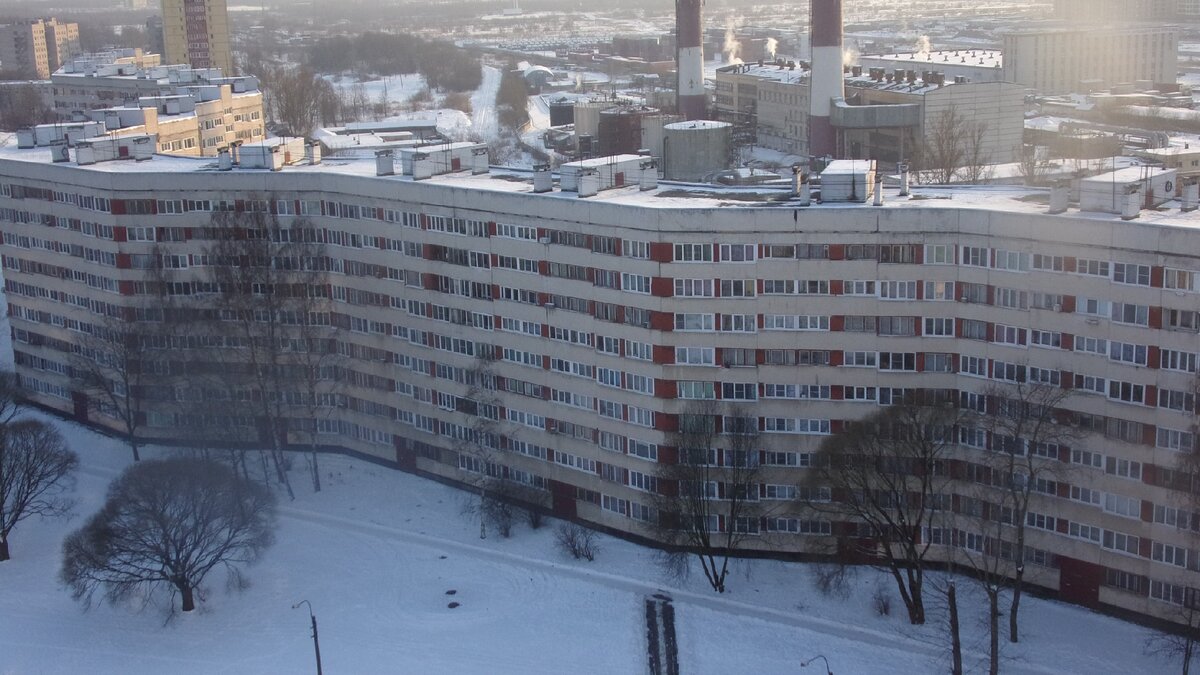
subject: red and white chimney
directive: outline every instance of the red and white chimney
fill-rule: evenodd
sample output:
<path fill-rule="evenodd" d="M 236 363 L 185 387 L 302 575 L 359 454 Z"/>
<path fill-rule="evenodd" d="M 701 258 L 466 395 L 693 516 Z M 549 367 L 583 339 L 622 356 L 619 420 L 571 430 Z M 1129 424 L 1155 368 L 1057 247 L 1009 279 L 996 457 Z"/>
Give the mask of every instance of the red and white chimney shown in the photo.
<path fill-rule="evenodd" d="M 687 120 L 705 119 L 706 115 L 706 97 L 704 89 L 702 31 L 702 0 L 676 0 L 677 76 L 677 112 Z"/>
<path fill-rule="evenodd" d="M 810 32 L 812 51 L 812 68 L 810 78 L 809 137 L 809 155 L 817 157 L 836 156 L 837 150 L 836 131 L 830 121 L 832 101 L 844 97 L 843 60 L 843 39 L 842 0 L 811 0 Z"/>

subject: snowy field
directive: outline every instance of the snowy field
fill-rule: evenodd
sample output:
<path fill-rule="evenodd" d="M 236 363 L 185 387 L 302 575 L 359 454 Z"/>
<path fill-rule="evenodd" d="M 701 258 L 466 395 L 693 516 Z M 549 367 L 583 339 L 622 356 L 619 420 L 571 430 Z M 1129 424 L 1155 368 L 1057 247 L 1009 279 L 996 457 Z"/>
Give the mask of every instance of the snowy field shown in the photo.
<path fill-rule="evenodd" d="M 824 653 L 836 673 L 934 673 L 948 670 L 939 612 L 922 629 L 908 626 L 896 601 L 892 617 L 878 617 L 870 608 L 870 596 L 882 576 L 861 570 L 847 599 L 823 597 L 813 587 L 807 566 L 766 561 L 738 564 L 724 596 L 713 595 L 698 571 L 685 581 L 666 580 L 649 549 L 604 536 L 595 563 L 576 561 L 559 552 L 552 542 L 553 523 L 536 531 L 520 525 L 511 539 L 478 538 L 478 524 L 460 516 L 463 492 L 385 468 L 338 456 L 321 457 L 324 491 L 313 493 L 301 470 L 293 473 L 298 499 L 282 503 L 277 543 L 249 573 L 250 589 L 236 594 L 211 578 L 198 612 L 168 619 L 163 597 L 143 608 L 98 606 L 84 612 L 56 582 L 61 540 L 100 505 L 108 481 L 129 461 L 122 443 L 61 421 L 59 426 L 84 462 L 78 479 L 76 515 L 70 521 L 26 521 L 12 534 L 13 560 L 0 564 L 0 674 L 302 673 L 314 670 L 308 615 L 290 606 L 307 598 L 318 617 L 324 669 L 328 673 L 646 673 L 643 599 L 663 589 L 675 599 L 681 671 L 688 674 L 797 673 L 799 660 Z M 1165 673 L 1168 666 L 1142 656 L 1144 629 L 1074 607 L 1030 598 L 1023 607 L 1025 642 L 1007 650 L 1003 673 Z M 982 603 L 967 581 L 960 584 L 968 667 L 975 673 L 985 669 Z"/>

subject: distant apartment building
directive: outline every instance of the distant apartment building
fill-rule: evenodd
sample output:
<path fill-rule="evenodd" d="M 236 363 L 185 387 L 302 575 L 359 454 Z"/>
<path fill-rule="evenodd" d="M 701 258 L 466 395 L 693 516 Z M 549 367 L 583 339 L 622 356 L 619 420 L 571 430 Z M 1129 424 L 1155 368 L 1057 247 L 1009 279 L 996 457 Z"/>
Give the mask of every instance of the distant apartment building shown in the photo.
<path fill-rule="evenodd" d="M 166 60 L 170 63 L 184 63 L 196 68 L 218 68 L 227 73 L 233 73 L 233 67 L 226 0 L 162 0 L 163 37 Z"/>
<path fill-rule="evenodd" d="M 85 123 L 89 121 L 103 122 L 110 132 L 122 134 L 150 134 L 157 138 L 157 152 L 186 155 L 215 156 L 219 149 L 236 141 L 247 142 L 262 140 L 265 133 L 262 96 L 256 77 L 225 77 L 219 69 L 197 69 L 182 65 L 160 66 L 156 54 L 143 54 L 138 50 L 125 50 L 102 55 L 91 55 L 74 60 L 51 76 L 51 93 L 54 109 L 63 122 Z"/>
<path fill-rule="evenodd" d="M 1081 25 L 1077 23 L 1049 23 L 1007 32 L 1002 35 L 1004 80 L 1018 83 L 1042 93 L 1081 93 L 1118 84 L 1145 81 L 1152 83 L 1172 83 L 1176 81 L 1178 65 L 1178 28 L 1164 24 Z"/>
<path fill-rule="evenodd" d="M 54 19 L 33 19 L 0 27 L 0 70 L 31 78 L 46 79 L 67 60 L 79 52 L 78 24 L 72 23 L 61 23 Z"/>

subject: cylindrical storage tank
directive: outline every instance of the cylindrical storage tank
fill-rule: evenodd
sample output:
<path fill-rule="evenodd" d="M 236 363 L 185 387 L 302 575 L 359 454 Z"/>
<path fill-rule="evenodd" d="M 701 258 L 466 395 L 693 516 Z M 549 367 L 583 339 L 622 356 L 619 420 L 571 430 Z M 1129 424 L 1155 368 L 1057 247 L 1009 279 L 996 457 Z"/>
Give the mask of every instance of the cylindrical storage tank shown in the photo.
<path fill-rule="evenodd" d="M 599 156 L 610 156 L 622 154 L 636 154 L 642 146 L 642 119 L 649 115 L 658 113 L 658 109 L 645 107 L 613 106 L 600 112 L 598 140 L 599 145 L 598 152 Z"/>
<path fill-rule="evenodd" d="M 610 105 L 606 103 L 595 101 L 577 101 L 574 107 L 574 121 L 576 134 L 594 137 L 598 134 L 600 111 Z"/>
<path fill-rule="evenodd" d="M 652 156 L 662 159 L 663 151 L 664 127 L 668 124 L 681 121 L 680 115 L 658 114 L 642 117 L 642 147 L 650 149 Z"/>
<path fill-rule="evenodd" d="M 668 124 L 664 128 L 664 143 L 663 156 L 664 176 L 665 180 L 698 181 L 715 172 L 730 168 L 732 151 L 732 125 L 725 122 L 697 120 Z"/>
<path fill-rule="evenodd" d="M 573 124 L 575 119 L 575 103 L 568 99 L 557 99 L 549 102 L 549 119 L 551 127 Z"/>

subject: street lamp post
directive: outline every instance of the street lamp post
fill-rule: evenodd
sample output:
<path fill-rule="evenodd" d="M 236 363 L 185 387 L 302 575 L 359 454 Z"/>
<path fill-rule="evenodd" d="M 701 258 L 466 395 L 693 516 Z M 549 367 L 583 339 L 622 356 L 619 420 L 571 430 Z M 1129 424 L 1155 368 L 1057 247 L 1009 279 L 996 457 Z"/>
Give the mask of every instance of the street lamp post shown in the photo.
<path fill-rule="evenodd" d="M 314 643 L 314 647 L 316 663 L 317 675 L 322 675 L 322 666 L 319 646 L 317 622 L 310 603 L 306 600 L 302 600 L 292 605 L 292 609 L 298 608 L 302 605 L 306 605 L 310 614 L 312 632 L 312 636 Z"/>
<path fill-rule="evenodd" d="M 817 655 L 807 660 L 800 663 L 800 667 L 806 667 L 819 659 L 824 662 L 827 673 L 825 675 L 833 675 L 833 672 L 830 668 L 828 660 L 824 655 Z"/>

